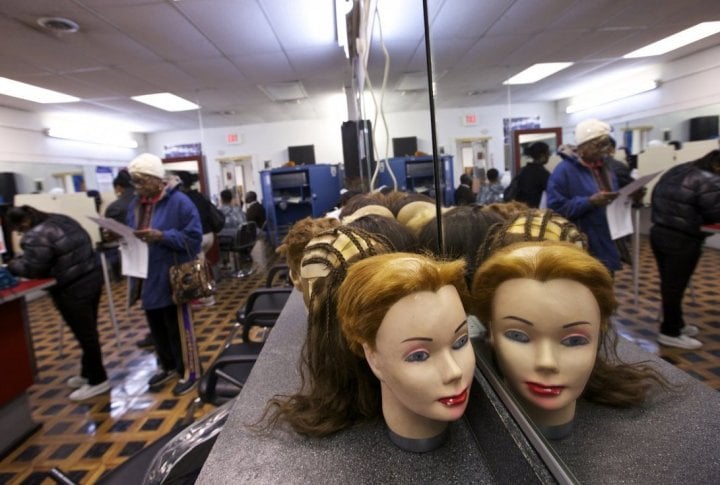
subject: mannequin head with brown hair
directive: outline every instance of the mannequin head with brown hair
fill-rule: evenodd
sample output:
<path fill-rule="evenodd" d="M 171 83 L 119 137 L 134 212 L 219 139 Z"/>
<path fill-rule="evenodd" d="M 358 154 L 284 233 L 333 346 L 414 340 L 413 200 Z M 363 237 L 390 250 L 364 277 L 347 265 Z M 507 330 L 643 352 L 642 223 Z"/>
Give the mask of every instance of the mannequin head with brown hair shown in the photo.
<path fill-rule="evenodd" d="M 615 351 L 616 337 L 610 326 L 610 318 L 617 305 L 614 295 L 612 277 L 604 265 L 578 246 L 565 242 L 545 241 L 513 244 L 498 250 L 478 269 L 474 277 L 472 290 L 474 313 L 489 326 L 490 341 L 499 367 L 508 385 L 537 424 L 545 427 L 562 426 L 573 421 L 577 399 L 581 396 L 599 403 L 617 406 L 630 406 L 642 403 L 653 381 L 663 384 L 657 373 L 645 365 L 621 363 Z"/>
<path fill-rule="evenodd" d="M 318 235 L 306 245 L 301 266 L 302 283 L 308 309 L 308 326 L 300 364 L 301 388 L 296 394 L 289 396 L 276 396 L 268 403 L 269 427 L 281 420 L 288 423 L 298 433 L 310 436 L 325 436 L 365 419 L 378 416 L 380 412 L 379 385 L 364 360 L 350 351 L 341 331 L 336 312 L 337 292 L 351 265 L 365 258 L 393 251 L 395 247 L 381 234 L 371 234 L 361 229 L 344 226 L 338 226 Z"/>
<path fill-rule="evenodd" d="M 329 218 L 313 218 L 307 217 L 294 223 L 283 240 L 281 245 L 277 248 L 276 252 L 286 257 L 289 270 L 289 276 L 294 285 L 298 290 L 302 291 L 300 272 L 301 263 L 305 248 L 312 238 L 318 234 L 338 226 L 340 223 L 337 219 Z"/>
<path fill-rule="evenodd" d="M 468 339 L 467 317 L 463 304 L 467 299 L 467 289 L 464 279 L 464 265 L 462 261 L 440 262 L 425 256 L 408 253 L 392 253 L 364 259 L 351 267 L 338 292 L 338 315 L 343 333 L 352 352 L 366 359 L 372 372 L 380 382 L 383 415 L 393 440 L 400 447 L 414 451 L 427 451 L 443 443 L 448 422 L 459 419 L 465 411 L 475 364 L 474 355 Z"/>

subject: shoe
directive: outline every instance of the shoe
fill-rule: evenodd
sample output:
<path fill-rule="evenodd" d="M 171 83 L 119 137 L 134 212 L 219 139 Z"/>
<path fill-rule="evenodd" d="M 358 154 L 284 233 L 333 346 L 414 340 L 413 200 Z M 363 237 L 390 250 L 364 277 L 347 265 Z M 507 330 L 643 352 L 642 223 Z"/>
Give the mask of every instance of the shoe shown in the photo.
<path fill-rule="evenodd" d="M 694 325 L 685 324 L 683 328 L 681 330 L 681 334 L 690 337 L 696 337 L 700 332 L 698 327 Z"/>
<path fill-rule="evenodd" d="M 663 334 L 658 334 L 657 340 L 661 345 L 680 348 L 684 349 L 693 350 L 701 348 L 703 344 L 700 341 L 686 335 L 681 334 L 681 335 L 676 337 L 670 336 Z"/>
<path fill-rule="evenodd" d="M 160 370 L 151 377 L 148 382 L 148 386 L 151 388 L 159 386 L 173 379 L 176 375 L 175 371 L 170 371 Z"/>
<path fill-rule="evenodd" d="M 180 396 L 185 394 L 192 390 L 197 384 L 197 379 L 193 380 L 188 380 L 180 379 L 173 389 L 172 392 L 174 396 Z"/>
<path fill-rule="evenodd" d="M 81 376 L 73 376 L 66 381 L 66 384 L 70 387 L 76 389 L 80 388 L 85 385 L 88 384 L 88 380 L 85 378 Z"/>
<path fill-rule="evenodd" d="M 81 387 L 72 392 L 69 396 L 69 399 L 73 401 L 82 401 L 107 392 L 110 391 L 111 386 L 109 380 L 107 380 L 95 385 L 85 384 Z"/>
<path fill-rule="evenodd" d="M 145 337 L 142 339 L 136 342 L 136 346 L 140 348 L 154 348 L 154 342 L 151 334 L 147 333 Z"/>

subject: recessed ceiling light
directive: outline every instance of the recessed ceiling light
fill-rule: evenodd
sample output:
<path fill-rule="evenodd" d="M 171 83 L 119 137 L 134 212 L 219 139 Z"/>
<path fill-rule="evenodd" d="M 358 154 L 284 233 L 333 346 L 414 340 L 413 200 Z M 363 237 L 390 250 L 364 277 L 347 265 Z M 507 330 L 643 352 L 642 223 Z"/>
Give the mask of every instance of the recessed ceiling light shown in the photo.
<path fill-rule="evenodd" d="M 541 63 L 535 64 L 515 75 L 503 82 L 504 85 L 525 84 L 530 84 L 538 81 L 570 66 L 574 63 L 571 62 L 557 62 L 553 63 Z"/>
<path fill-rule="evenodd" d="M 52 103 L 57 103 L 76 102 L 81 100 L 79 98 L 55 91 L 28 84 L 2 77 L 0 77 L 0 94 L 45 104 Z"/>
<path fill-rule="evenodd" d="M 185 99 L 165 91 L 164 93 L 159 93 L 137 96 L 133 96 L 132 99 L 139 102 L 167 111 L 174 112 L 198 109 L 200 106 Z"/>
<path fill-rule="evenodd" d="M 711 22 L 704 22 L 684 30 L 653 43 L 624 55 L 623 58 L 633 58 L 654 56 L 661 55 L 684 46 L 720 32 L 720 21 L 715 21 Z"/>
<path fill-rule="evenodd" d="M 37 20 L 37 24 L 49 30 L 60 33 L 76 33 L 79 29 L 79 25 L 75 22 L 69 19 L 60 17 L 42 17 Z"/>
<path fill-rule="evenodd" d="M 293 101 L 307 98 L 307 95 L 301 82 L 297 81 L 287 82 L 264 85 L 258 85 L 258 88 L 270 98 L 273 102 L 286 101 Z"/>

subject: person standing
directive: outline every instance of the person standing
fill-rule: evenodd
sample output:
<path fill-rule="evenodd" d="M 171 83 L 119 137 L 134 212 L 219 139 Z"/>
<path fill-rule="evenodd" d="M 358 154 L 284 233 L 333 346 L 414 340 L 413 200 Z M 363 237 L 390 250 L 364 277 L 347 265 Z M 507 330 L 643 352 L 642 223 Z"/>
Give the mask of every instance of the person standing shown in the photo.
<path fill-rule="evenodd" d="M 550 156 L 550 150 L 548 145 L 543 142 L 535 142 L 527 148 L 526 153 L 533 159 L 523 167 L 518 175 L 517 187 L 517 191 L 513 200 L 527 204 L 530 208 L 538 208 L 542 198 L 542 193 L 546 190 L 548 181 L 550 176 L 550 172 L 545 167 L 549 160 Z"/>
<path fill-rule="evenodd" d="M 618 196 L 618 186 L 615 174 L 606 162 L 606 157 L 612 153 L 612 144 L 610 138 L 610 125 L 594 118 L 580 122 L 575 129 L 575 139 L 577 146 L 575 150 L 568 146 L 561 147 L 559 151 L 562 160 L 553 171 L 548 180 L 547 191 L 547 206 L 573 223 L 588 236 L 589 252 L 603 263 L 612 273 L 622 267 L 619 250 L 611 236 L 605 208 Z"/>
<path fill-rule="evenodd" d="M 714 150 L 697 160 L 684 163 L 671 168 L 662 175 L 653 189 L 651 201 L 653 226 L 650 231 L 650 244 L 659 269 L 663 315 L 657 340 L 662 345 L 686 349 L 699 349 L 703 343 L 694 338 L 700 332 L 696 326 L 685 323 L 682 308 L 683 296 L 701 256 L 703 242 L 709 234 L 702 232 L 701 225 L 720 223 L 720 150 Z"/>
<path fill-rule="evenodd" d="M 127 224 L 127 216 L 128 208 L 135 194 L 135 190 L 129 173 L 126 169 L 121 169 L 113 181 L 113 186 L 117 199 L 109 204 L 105 210 L 105 216 L 123 224 Z"/>
<path fill-rule="evenodd" d="M 49 289 L 54 305 L 72 331 L 80 346 L 82 353 L 80 375 L 70 377 L 67 381 L 68 386 L 75 389 L 68 397 L 74 401 L 81 401 L 108 392 L 111 386 L 103 364 L 97 325 L 98 308 L 103 282 L 102 273 L 96 257 L 90 237 L 78 222 L 66 215 L 43 212 L 25 205 L 8 210 L 7 218 L 10 228 L 23 233 L 20 243 L 23 253 L 8 263 L 8 270 L 15 275 L 27 278 L 55 278 L 56 284 Z"/>
<path fill-rule="evenodd" d="M 148 381 L 150 387 L 155 388 L 179 376 L 183 376 L 173 388 L 173 395 L 181 395 L 188 392 L 195 386 L 200 374 L 196 345 L 192 327 L 179 318 L 180 308 L 173 302 L 169 276 L 169 270 L 171 266 L 193 260 L 200 251 L 202 232 L 199 214 L 193 202 L 179 190 L 176 177 L 168 181 L 164 180 L 165 173 L 161 158 L 145 152 L 132 160 L 128 168 L 136 189 L 136 196 L 131 203 L 128 213 L 128 225 L 135 229 L 135 235 L 148 244 L 148 271 L 146 279 L 131 278 L 130 297 L 141 299 L 161 367 Z"/>

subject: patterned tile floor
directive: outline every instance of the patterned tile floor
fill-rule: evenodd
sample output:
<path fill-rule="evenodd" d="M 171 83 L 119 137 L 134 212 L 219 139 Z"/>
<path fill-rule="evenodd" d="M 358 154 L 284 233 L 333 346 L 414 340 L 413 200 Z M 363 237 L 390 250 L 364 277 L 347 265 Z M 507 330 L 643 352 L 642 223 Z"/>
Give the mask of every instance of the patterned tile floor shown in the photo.
<path fill-rule="evenodd" d="M 182 419 L 194 393 L 177 398 L 171 394 L 172 383 L 168 383 L 159 393 L 148 392 L 146 381 L 156 368 L 155 358 L 151 352 L 137 348 L 134 343 L 145 335 L 146 325 L 142 314 L 138 309 L 117 311 L 122 340 L 117 348 L 104 296 L 102 302 L 100 327 L 105 362 L 112 381 L 112 393 L 78 404 L 65 399 L 70 390 L 63 384 L 78 368 L 79 350 L 68 330 L 64 331 L 65 347 L 63 356 L 58 353 L 59 316 L 46 296 L 28 304 L 39 371 L 38 381 L 29 390 L 34 419 L 43 424 L 39 430 L 0 462 L 0 483 L 54 483 L 45 477 L 45 472 L 55 466 L 61 468 L 73 479 L 84 484 L 94 483 L 105 471 L 119 465 L 129 456 L 167 432 Z M 699 351 L 661 348 L 655 343 L 659 302 L 658 280 L 654 262 L 646 238 L 641 244 L 641 265 L 638 303 L 634 301 L 632 274 L 628 268 L 616 274 L 616 285 L 620 306 L 616 319 L 616 326 L 623 336 L 636 342 L 648 351 L 656 353 L 716 389 L 720 390 L 720 313 L 717 307 L 719 291 L 716 275 L 720 273 L 720 250 L 706 249 L 693 281 L 693 295 L 686 296 L 685 307 L 688 321 L 699 326 L 702 331 L 700 338 L 706 345 Z M 207 365 L 219 351 L 233 323 L 235 310 L 243 303 L 250 291 L 264 283 L 264 269 L 275 259 L 257 246 L 253 254 L 259 271 L 247 279 L 221 279 L 215 306 L 195 312 L 195 321 L 201 359 Z M 113 286 L 114 301 L 124 302 L 124 285 L 116 282 Z M 207 407 L 200 410 L 196 416 L 208 411 Z"/>
<path fill-rule="evenodd" d="M 188 406 L 197 395 L 197 390 L 176 398 L 171 391 L 174 381 L 168 383 L 158 392 L 149 391 L 146 383 L 157 367 L 154 352 L 137 348 L 135 342 L 143 338 L 147 331 L 144 315 L 137 307 L 127 312 L 123 307 L 125 300 L 125 282 L 117 282 L 112 285 L 121 343 L 117 345 L 104 291 L 101 303 L 99 323 L 104 362 L 112 385 L 112 392 L 76 404 L 66 398 L 71 391 L 64 382 L 79 371 L 80 350 L 68 328 L 63 329 L 64 353 L 60 354 L 59 343 L 60 318 L 49 297 L 44 296 L 28 303 L 29 317 L 38 367 L 37 381 L 29 390 L 33 419 L 43 425 L 30 438 L 0 461 L 0 484 L 9 483 L 37 484 L 54 482 L 45 476 L 52 467 L 58 467 L 77 482 L 84 484 L 94 483 L 106 470 L 116 467 L 130 456 L 169 431 L 184 418 Z M 221 348 L 235 320 L 235 312 L 244 302 L 252 290 L 264 284 L 267 267 L 276 261 L 259 243 L 253 252 L 256 272 L 245 279 L 225 278 L 219 281 L 215 305 L 193 312 L 201 362 L 206 366 L 213 360 Z M 206 405 L 196 413 L 196 418 L 212 408 Z"/>

